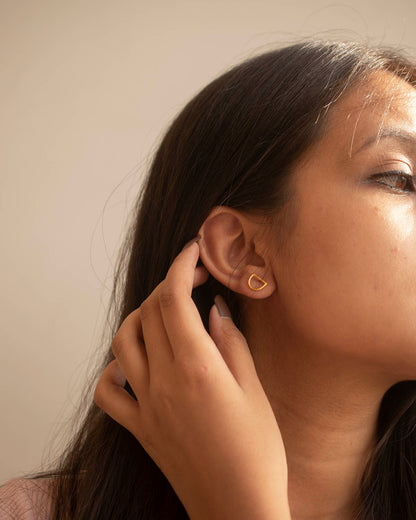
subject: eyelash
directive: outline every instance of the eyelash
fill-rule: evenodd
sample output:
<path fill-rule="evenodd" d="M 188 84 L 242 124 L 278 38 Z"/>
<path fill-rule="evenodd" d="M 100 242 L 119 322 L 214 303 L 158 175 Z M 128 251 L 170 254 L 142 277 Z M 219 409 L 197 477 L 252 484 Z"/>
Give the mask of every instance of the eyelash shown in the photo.
<path fill-rule="evenodd" d="M 400 178 L 404 178 L 406 181 L 406 189 L 396 188 L 386 183 L 377 180 L 375 181 L 395 191 L 402 192 L 412 192 L 416 191 L 413 176 L 408 174 L 401 171 L 389 171 L 374 175 L 373 177 L 377 179 L 382 178 L 388 177 L 392 177 L 396 179 Z"/>

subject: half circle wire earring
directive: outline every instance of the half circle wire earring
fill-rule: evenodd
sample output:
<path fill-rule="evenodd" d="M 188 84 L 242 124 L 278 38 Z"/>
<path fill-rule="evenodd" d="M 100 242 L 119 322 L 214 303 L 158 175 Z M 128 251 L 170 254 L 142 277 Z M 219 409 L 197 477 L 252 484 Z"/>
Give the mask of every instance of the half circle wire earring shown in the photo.
<path fill-rule="evenodd" d="M 249 278 L 248 280 L 248 284 L 249 288 L 255 291 L 259 291 L 266 287 L 267 283 L 267 282 L 254 273 L 252 273 Z M 254 278 L 259 282 L 263 284 L 259 287 L 256 287 L 252 286 L 252 279 Z"/>

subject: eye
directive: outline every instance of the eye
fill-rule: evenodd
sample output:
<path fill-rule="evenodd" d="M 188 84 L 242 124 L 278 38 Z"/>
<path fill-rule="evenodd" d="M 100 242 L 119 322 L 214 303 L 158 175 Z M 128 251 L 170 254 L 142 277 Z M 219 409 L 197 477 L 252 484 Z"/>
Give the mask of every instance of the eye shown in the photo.
<path fill-rule="evenodd" d="M 410 191 L 412 192 L 416 191 L 413 176 L 401 171 L 389 171 L 374 175 L 373 178 L 375 178 L 378 183 L 386 186 L 394 190 L 402 192 L 406 192 Z"/>

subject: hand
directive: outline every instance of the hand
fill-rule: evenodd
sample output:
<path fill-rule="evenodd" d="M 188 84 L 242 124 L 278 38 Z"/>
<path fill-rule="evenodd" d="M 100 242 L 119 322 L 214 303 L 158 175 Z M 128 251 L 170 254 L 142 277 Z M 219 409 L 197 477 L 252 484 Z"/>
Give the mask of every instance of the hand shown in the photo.
<path fill-rule="evenodd" d="M 99 379 L 94 396 L 96 404 L 134 435 L 168 479 L 192 520 L 216 519 L 285 520 L 290 518 L 287 494 L 287 464 L 282 438 L 271 407 L 258 378 L 250 351 L 244 337 L 230 318 L 221 318 L 215 305 L 211 308 L 209 318 L 209 334 L 205 329 L 198 311 L 191 297 L 192 289 L 208 280 L 208 273 L 204 267 L 196 267 L 199 254 L 199 243 L 194 243 L 177 255 L 165 278 L 143 303 L 124 320 L 112 343 L 115 360 L 108 365 Z M 136 397 L 136 401 L 123 387 L 127 379 Z"/>

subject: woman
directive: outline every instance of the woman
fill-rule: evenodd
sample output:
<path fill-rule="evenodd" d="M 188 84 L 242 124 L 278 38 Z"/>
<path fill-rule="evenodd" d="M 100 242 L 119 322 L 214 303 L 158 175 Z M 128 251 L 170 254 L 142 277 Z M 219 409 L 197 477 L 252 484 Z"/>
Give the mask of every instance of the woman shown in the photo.
<path fill-rule="evenodd" d="M 222 75 L 191 100 L 170 127 L 158 150 L 137 209 L 137 217 L 122 254 L 113 299 L 122 291 L 113 340 L 96 386 L 93 404 L 59 468 L 38 480 L 10 482 L 3 489 L 3 509 L 11 508 L 11 489 L 23 500 L 25 492 L 44 502 L 43 519 L 238 519 L 409 520 L 416 516 L 415 454 L 416 396 L 416 202 L 414 171 L 416 160 L 416 65 L 394 51 L 367 48 L 357 44 L 308 42 L 256 56 Z"/>

